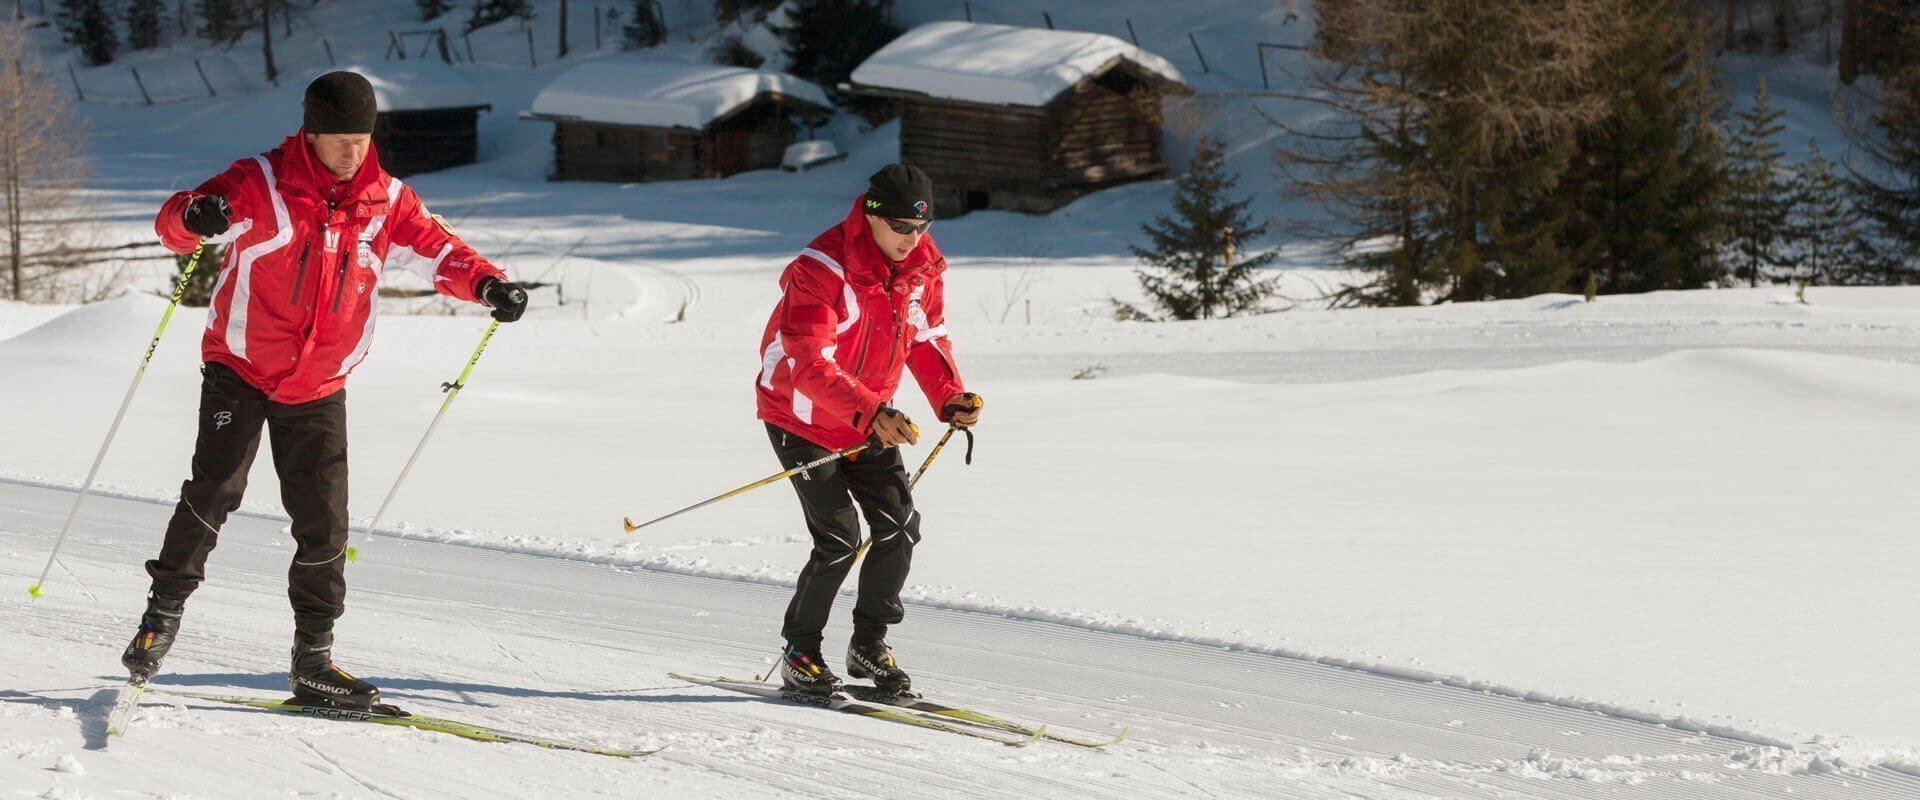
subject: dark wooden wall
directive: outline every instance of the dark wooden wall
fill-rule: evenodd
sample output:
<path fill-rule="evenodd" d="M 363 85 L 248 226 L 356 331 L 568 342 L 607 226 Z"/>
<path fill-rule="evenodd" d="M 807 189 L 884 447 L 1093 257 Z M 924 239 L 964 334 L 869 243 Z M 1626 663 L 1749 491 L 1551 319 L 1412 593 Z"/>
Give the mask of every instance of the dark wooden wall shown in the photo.
<path fill-rule="evenodd" d="M 397 178 L 475 162 L 477 158 L 477 108 L 385 112 L 378 115 L 373 138 L 382 167 Z"/>
<path fill-rule="evenodd" d="M 798 128 L 775 103 L 765 101 L 698 132 L 679 128 L 639 127 L 580 122 L 556 122 L 554 134 L 555 169 L 551 179 L 623 182 L 637 182 L 722 177 L 743 171 L 778 168 L 786 146 L 795 140 Z"/>
<path fill-rule="evenodd" d="M 681 129 L 637 127 L 578 122 L 557 122 L 554 131 L 555 165 L 552 179 L 621 182 L 637 182 L 686 179 L 700 176 L 701 147 L 696 132 Z"/>
<path fill-rule="evenodd" d="M 1122 71 L 1114 70 L 1058 98 L 1049 109 L 1054 140 L 1049 172 L 1058 178 L 1063 186 L 1095 187 L 1155 176 L 1165 171 L 1162 148 L 1162 94 Z"/>

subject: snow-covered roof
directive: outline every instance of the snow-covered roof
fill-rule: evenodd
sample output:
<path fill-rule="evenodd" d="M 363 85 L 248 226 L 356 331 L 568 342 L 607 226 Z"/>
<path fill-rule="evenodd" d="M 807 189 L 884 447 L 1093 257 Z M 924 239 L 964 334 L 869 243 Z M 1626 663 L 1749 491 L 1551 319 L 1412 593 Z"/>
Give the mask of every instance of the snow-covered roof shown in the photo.
<path fill-rule="evenodd" d="M 527 117 L 541 119 L 576 120 L 610 124 L 701 129 L 762 97 L 772 95 L 825 108 L 831 104 L 823 90 L 813 83 L 779 72 L 631 57 L 615 57 L 588 62 L 565 72 L 537 94 Z"/>
<path fill-rule="evenodd" d="M 436 60 L 414 59 L 342 66 L 338 69 L 359 73 L 366 77 L 374 88 L 378 110 L 382 112 L 481 107 L 490 105 L 480 87 L 461 70 Z"/>
<path fill-rule="evenodd" d="M 1124 60 L 1147 75 L 1180 85 L 1184 79 L 1169 61 L 1112 36 L 1094 33 L 948 21 L 922 25 L 893 40 L 856 68 L 851 77 L 855 86 L 918 93 L 937 98 L 1001 105 L 1043 106 L 1068 89 Z"/>

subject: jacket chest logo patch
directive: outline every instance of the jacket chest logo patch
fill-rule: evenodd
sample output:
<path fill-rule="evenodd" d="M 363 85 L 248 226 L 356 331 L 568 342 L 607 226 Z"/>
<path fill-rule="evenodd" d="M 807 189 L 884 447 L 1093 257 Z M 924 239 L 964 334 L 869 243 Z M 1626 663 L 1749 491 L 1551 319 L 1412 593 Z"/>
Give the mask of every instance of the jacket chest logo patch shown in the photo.
<path fill-rule="evenodd" d="M 325 253 L 335 253 L 338 251 L 339 237 L 339 230 L 329 230 L 325 232 L 324 249 Z"/>
<path fill-rule="evenodd" d="M 929 327 L 928 319 L 923 307 L 922 300 L 924 292 L 924 286 L 914 288 L 909 297 L 907 315 L 908 322 L 915 327 L 923 330 Z"/>

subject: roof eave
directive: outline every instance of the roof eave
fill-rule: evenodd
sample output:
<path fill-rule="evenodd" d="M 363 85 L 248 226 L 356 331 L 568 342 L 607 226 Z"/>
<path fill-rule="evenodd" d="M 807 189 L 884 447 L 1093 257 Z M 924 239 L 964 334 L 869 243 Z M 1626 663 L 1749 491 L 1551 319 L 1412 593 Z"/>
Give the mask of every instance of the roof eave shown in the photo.
<path fill-rule="evenodd" d="M 909 100 L 924 100 L 992 108 L 1013 107 L 1041 109 L 1049 106 L 1063 96 L 1073 92 L 1113 70 L 1125 68 L 1132 75 L 1153 87 L 1167 93 L 1187 95 L 1194 94 L 1194 90 L 1185 83 L 1167 77 L 1123 55 L 1116 55 L 1074 83 L 1047 98 L 1044 102 L 1036 105 L 1010 102 L 995 103 L 933 96 L 924 92 L 869 84 L 853 83 L 845 85 L 846 89 L 859 94 Z"/>

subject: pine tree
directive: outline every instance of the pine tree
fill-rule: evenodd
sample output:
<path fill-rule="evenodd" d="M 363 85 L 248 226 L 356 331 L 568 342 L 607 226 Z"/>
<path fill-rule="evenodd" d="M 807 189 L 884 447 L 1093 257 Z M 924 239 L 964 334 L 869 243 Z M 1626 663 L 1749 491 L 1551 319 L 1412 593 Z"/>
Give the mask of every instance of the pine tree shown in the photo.
<path fill-rule="evenodd" d="M 1814 140 L 1809 140 L 1807 159 L 1794 168 L 1793 212 L 1787 228 L 1791 250 L 1801 262 L 1795 279 L 1817 285 L 1835 283 L 1847 284 L 1864 282 L 1849 262 L 1860 250 L 1860 220 L 1847 195 L 1847 182 L 1837 174 L 1834 164 L 1823 155 Z"/>
<path fill-rule="evenodd" d="M 716 21 L 723 25 L 729 25 L 748 13 L 763 16 L 774 8 L 781 4 L 782 0 L 717 0 L 714 4 Z"/>
<path fill-rule="evenodd" d="M 1260 310 L 1263 300 L 1276 294 L 1276 278 L 1261 278 L 1256 271 L 1276 257 L 1274 251 L 1246 258 L 1247 243 L 1265 233 L 1265 225 L 1254 225 L 1247 210 L 1251 199 L 1231 200 L 1229 194 L 1238 179 L 1225 171 L 1223 146 L 1217 138 L 1205 137 L 1199 141 L 1186 173 L 1176 180 L 1177 191 L 1172 203 L 1173 216 L 1157 213 L 1152 223 L 1140 226 L 1152 244 L 1152 250 L 1129 244 L 1130 251 L 1145 265 L 1135 272 L 1147 297 L 1174 319 L 1211 319 Z"/>
<path fill-rule="evenodd" d="M 127 10 L 127 43 L 135 50 L 144 50 L 154 48 L 160 44 L 167 11 L 165 0 L 130 0 Z"/>
<path fill-rule="evenodd" d="M 784 39 L 789 60 L 789 72 L 823 86 L 835 87 L 848 80 L 853 70 L 864 60 L 904 31 L 891 20 L 892 0 L 794 0 L 786 27 L 775 27 L 773 31 Z"/>
<path fill-rule="evenodd" d="M 103 0 L 61 0 L 57 21 L 65 42 L 78 48 L 89 64 L 97 66 L 111 62 L 119 44 L 118 36 Z"/>
<path fill-rule="evenodd" d="M 1882 283 L 1902 284 L 1920 281 L 1920 219 L 1920 58 L 1881 80 L 1878 112 L 1873 116 L 1869 129 L 1853 141 L 1866 158 L 1865 163 L 1852 170 L 1851 183 L 1857 195 L 1857 207 L 1870 224 L 1873 240 L 1867 249 L 1877 257 L 1862 268 L 1876 270 Z M 1906 29 L 1906 41 L 1920 47 L 1920 19 L 1913 20 Z"/>
<path fill-rule="evenodd" d="M 632 22 L 624 26 L 622 30 L 630 47 L 637 49 L 654 48 L 666 40 L 667 30 L 656 9 L 656 0 L 633 0 Z"/>
<path fill-rule="evenodd" d="M 415 0 L 422 21 L 431 21 L 450 11 L 453 7 L 452 3 L 445 0 Z"/>
<path fill-rule="evenodd" d="M 532 19 L 533 9 L 528 0 L 478 0 L 473 7 L 471 15 L 465 25 L 468 32 L 516 17 L 526 20 Z"/>
<path fill-rule="evenodd" d="M 1728 215 L 1728 243 L 1735 257 L 1737 277 L 1745 277 L 1751 286 L 1757 286 L 1768 270 L 1785 263 L 1781 250 L 1782 238 L 1790 206 L 1791 186 L 1781 169 L 1782 151 L 1775 138 L 1784 128 L 1780 121 L 1784 112 L 1771 107 L 1765 79 L 1760 76 L 1753 104 L 1737 113 L 1728 153 L 1730 172 Z"/>
<path fill-rule="evenodd" d="M 198 0 L 196 12 L 202 23 L 197 32 L 202 38 L 217 44 L 229 42 L 238 38 L 251 27 L 253 20 L 243 0 Z"/>
<path fill-rule="evenodd" d="M 1583 132 L 1579 151 L 1562 183 L 1559 202 L 1570 204 L 1565 240 L 1581 271 L 1598 276 L 1598 291 L 1613 293 L 1702 287 L 1719 276 L 1713 253 L 1720 236 L 1726 177 L 1723 167 L 1725 148 L 1715 122 L 1723 107 L 1703 45 L 1703 31 L 1687 12 L 1686 0 L 1623 0 L 1618 42 L 1600 68 L 1611 102 L 1606 119 Z"/>
<path fill-rule="evenodd" d="M 1579 134 L 1603 119 L 1610 105 L 1599 66 L 1616 48 L 1620 0 L 1368 0 L 1322 0 L 1313 54 L 1318 57 L 1307 83 L 1329 112 L 1319 130 L 1281 137 L 1280 163 L 1291 172 L 1293 190 L 1325 211 L 1319 223 L 1338 247 L 1344 262 L 1369 278 L 1337 295 L 1337 303 L 1400 304 L 1513 297 L 1547 291 L 1577 291 L 1587 272 L 1565 245 L 1570 204 L 1559 198 L 1563 178 L 1579 153 Z"/>

